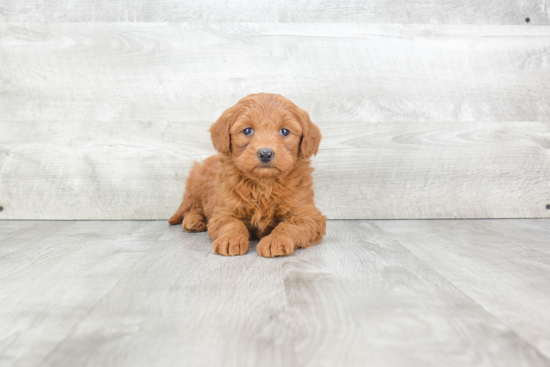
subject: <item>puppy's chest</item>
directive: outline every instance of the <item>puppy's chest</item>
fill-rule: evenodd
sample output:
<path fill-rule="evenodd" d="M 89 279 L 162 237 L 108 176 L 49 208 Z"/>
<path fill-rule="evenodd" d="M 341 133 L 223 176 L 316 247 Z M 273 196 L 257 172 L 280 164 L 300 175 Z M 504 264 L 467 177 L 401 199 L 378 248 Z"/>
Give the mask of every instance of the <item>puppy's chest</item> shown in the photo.
<path fill-rule="evenodd" d="M 251 227 L 260 231 L 260 232 L 268 229 L 277 225 L 281 218 L 285 216 L 289 206 L 288 203 L 288 198 L 281 195 L 276 191 L 267 190 L 263 191 L 257 190 L 259 191 L 254 191 L 245 196 L 241 208 L 240 218 Z"/>

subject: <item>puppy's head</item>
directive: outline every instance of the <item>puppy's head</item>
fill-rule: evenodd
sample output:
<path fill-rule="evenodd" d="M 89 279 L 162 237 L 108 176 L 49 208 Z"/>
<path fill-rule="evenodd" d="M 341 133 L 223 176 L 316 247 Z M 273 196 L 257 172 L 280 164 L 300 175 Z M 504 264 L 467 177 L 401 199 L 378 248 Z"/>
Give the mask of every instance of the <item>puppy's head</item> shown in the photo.
<path fill-rule="evenodd" d="M 232 157 L 237 167 L 247 175 L 262 178 L 272 178 L 286 174 L 293 168 L 299 159 L 308 159 L 317 153 L 321 137 L 320 129 L 312 123 L 307 112 L 301 109 L 289 100 L 277 94 L 260 93 L 247 96 L 242 99 L 234 106 L 226 110 L 210 129 L 211 136 L 214 147 L 221 153 Z"/>

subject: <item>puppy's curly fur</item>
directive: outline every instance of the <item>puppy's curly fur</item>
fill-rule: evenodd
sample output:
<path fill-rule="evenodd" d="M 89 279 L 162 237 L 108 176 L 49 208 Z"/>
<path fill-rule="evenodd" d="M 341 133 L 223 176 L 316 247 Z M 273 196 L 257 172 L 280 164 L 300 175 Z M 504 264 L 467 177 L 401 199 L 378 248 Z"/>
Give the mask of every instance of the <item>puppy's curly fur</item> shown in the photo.
<path fill-rule="evenodd" d="M 213 146 L 221 153 L 210 157 L 203 162 L 194 164 L 188 177 L 183 200 L 178 210 L 169 220 L 170 225 L 183 223 L 184 230 L 191 232 L 209 231 L 215 253 L 226 255 L 241 255 L 247 253 L 251 236 L 257 236 L 260 240 L 257 249 L 259 255 L 267 257 L 284 256 L 292 253 L 298 248 L 306 248 L 319 242 L 325 233 L 326 219 L 315 206 L 313 198 L 311 157 L 317 153 L 321 137 L 320 129 L 310 121 L 309 114 L 281 95 L 260 93 L 245 97 L 234 106 L 226 110 L 210 129 Z"/>

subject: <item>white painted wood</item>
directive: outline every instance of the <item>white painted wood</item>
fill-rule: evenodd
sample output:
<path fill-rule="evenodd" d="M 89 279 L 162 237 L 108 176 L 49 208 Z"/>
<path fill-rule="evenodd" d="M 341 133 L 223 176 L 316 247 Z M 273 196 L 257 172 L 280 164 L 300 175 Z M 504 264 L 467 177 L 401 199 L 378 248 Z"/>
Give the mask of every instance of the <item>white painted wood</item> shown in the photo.
<path fill-rule="evenodd" d="M 203 158 L 214 152 L 206 131 L 209 125 L 197 130 L 197 124 L 185 123 L 122 122 L 118 123 L 93 122 L 94 123 L 0 123 L 0 129 L 6 133 L 0 135 L 0 150 L 3 158 L 0 162 L 0 184 L 2 188 L 0 203 L 4 208 L 0 218 L 7 219 L 167 219 L 177 208 L 181 201 L 184 183 L 193 160 Z M 196 135 L 186 135 L 192 130 Z M 7 142 L 3 137 L 12 137 Z"/>
<path fill-rule="evenodd" d="M 478 122 L 464 123 L 448 122 L 386 123 L 318 122 L 324 136 L 318 156 L 314 159 L 316 202 L 325 215 L 332 219 L 407 218 L 455 218 L 550 217 L 545 205 L 550 204 L 550 144 L 550 124 L 535 122 Z M 0 218 L 7 219 L 168 219 L 178 207 L 191 162 L 214 153 L 207 130 L 211 123 L 191 122 L 37 122 L 0 122 L 0 188 L 0 204 L 5 208 Z"/>
<path fill-rule="evenodd" d="M 308 111 L 315 121 L 546 121 L 550 118 L 550 64 L 547 51 L 550 47 L 550 28 L 543 26 L 494 26 L 363 24 L 145 23 L 66 23 L 32 24 L 0 24 L 0 60 L 2 80 L 0 84 L 0 107 L 2 121 L 118 121 L 127 120 L 213 121 L 227 108 L 245 95 L 262 91 L 283 94 Z"/>
<path fill-rule="evenodd" d="M 386 219 L 429 218 L 491 218 L 550 217 L 550 211 L 545 208 L 550 202 L 550 157 L 550 124 L 522 122 L 510 123 L 436 123 L 327 124 L 323 129 L 327 144 L 315 160 L 316 195 L 321 210 L 328 213 L 330 218 L 343 219 L 374 218 Z"/>
<path fill-rule="evenodd" d="M 140 24 L 56 23 L 52 24 L 0 24 L 0 76 L 0 204 L 5 207 L 0 219 L 167 219 L 177 207 L 190 163 L 213 153 L 205 131 L 224 109 L 246 94 L 260 91 L 279 92 L 306 109 L 322 128 L 325 138 L 316 162 L 317 205 L 331 218 L 436 218 L 549 217 L 550 196 L 549 165 L 550 63 L 546 62 L 550 41 L 550 27 L 346 24 L 264 24 L 242 23 L 188 24 L 144 23 Z"/>
<path fill-rule="evenodd" d="M 438 221 L 376 222 L 376 226 L 383 233 L 405 247 L 450 281 L 485 309 L 502 320 L 522 338 L 533 345 L 550 358 L 550 312 L 550 271 L 550 223 L 546 220 L 491 220 L 487 221 Z"/>
<path fill-rule="evenodd" d="M 0 21 L 25 22 L 35 21 L 46 22 L 177 22 L 187 21 L 196 22 L 322 22 L 415 23 L 512 24 L 525 24 L 525 18 L 530 17 L 530 24 L 549 24 L 549 3 L 545 0 L 529 0 L 519 1 L 505 0 L 467 1 L 447 0 L 395 1 L 389 2 L 381 0 L 361 1 L 327 1 L 301 0 L 291 1 L 279 0 L 273 1 L 233 0 L 229 2 L 221 0 L 202 1 L 196 0 L 145 0 L 138 2 L 127 0 L 25 0 L 3 0 L 0 10 Z"/>
<path fill-rule="evenodd" d="M 166 230 L 166 223 L 158 222 L 41 222 L 29 229 L 27 223 L 22 223 L 21 228 L 27 241 L 21 241 L 23 235 L 6 238 L 0 233 L 0 247 L 19 245 L 18 249 L 0 258 L 0 361 L 2 366 L 40 366 L 43 359 L 55 350 L 57 346 L 85 315 L 89 313 L 101 298 L 108 294 L 123 276 Z"/>
<path fill-rule="evenodd" d="M 4 366 L 286 366 L 364 366 L 367 360 L 369 366 L 547 366 L 550 361 L 513 327 L 522 324 L 541 339 L 550 335 L 550 322 L 531 327 L 529 321 L 538 315 L 544 321 L 550 293 L 546 290 L 550 277 L 550 264 L 546 258 L 524 250 L 534 242 L 541 246 L 548 235 L 549 221 L 532 221 L 329 221 L 327 235 L 321 244 L 283 258 L 267 259 L 259 257 L 252 245 L 250 254 L 232 258 L 213 254 L 210 241 L 204 233 L 189 234 L 174 225 L 156 242 L 156 224 L 149 240 L 138 245 L 141 258 L 130 265 L 121 259 L 108 261 L 121 248 L 129 250 L 128 244 L 117 244 L 116 237 L 128 232 L 128 241 L 137 241 L 136 226 L 125 222 L 98 222 L 84 232 L 83 222 L 75 224 L 59 237 L 61 246 L 47 245 L 33 252 L 20 253 L 9 262 L 0 258 L 0 288 L 26 296 L 0 298 L 0 318 L 20 327 L 6 339 L 4 328 L 0 328 L 0 340 L 8 340 L 0 350 Z M 491 313 L 513 298 L 509 282 L 515 275 L 514 285 L 532 279 L 540 286 L 513 289 L 517 298 L 532 299 L 530 307 L 513 315 Z M 416 246 L 450 260 L 462 252 L 462 262 L 442 271 L 416 257 Z M 467 292 L 474 285 L 496 296 L 492 310 L 479 305 L 479 299 L 461 291 L 465 284 Z M 112 286 L 100 286 L 110 275 L 103 270 L 116 264 L 130 270 Z M 73 318 L 79 314 L 79 321 L 70 329 L 59 326 L 59 317 Z M 446 277 L 456 280 L 461 273 L 469 282 L 450 282 Z M 96 299 L 92 309 L 86 300 Z M 53 335 L 63 338 L 54 344 Z M 482 250 L 472 249 L 474 243 Z"/>

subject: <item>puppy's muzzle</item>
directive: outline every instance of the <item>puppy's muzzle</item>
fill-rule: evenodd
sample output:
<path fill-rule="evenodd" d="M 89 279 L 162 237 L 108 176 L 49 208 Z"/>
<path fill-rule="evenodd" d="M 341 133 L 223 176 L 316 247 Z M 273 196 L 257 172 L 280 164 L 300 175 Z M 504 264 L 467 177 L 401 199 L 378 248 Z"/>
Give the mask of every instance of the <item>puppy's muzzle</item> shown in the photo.
<path fill-rule="evenodd" d="M 257 155 L 261 162 L 262 161 L 263 163 L 267 163 L 271 161 L 274 157 L 274 152 L 272 149 L 268 149 L 265 148 L 258 150 Z"/>

